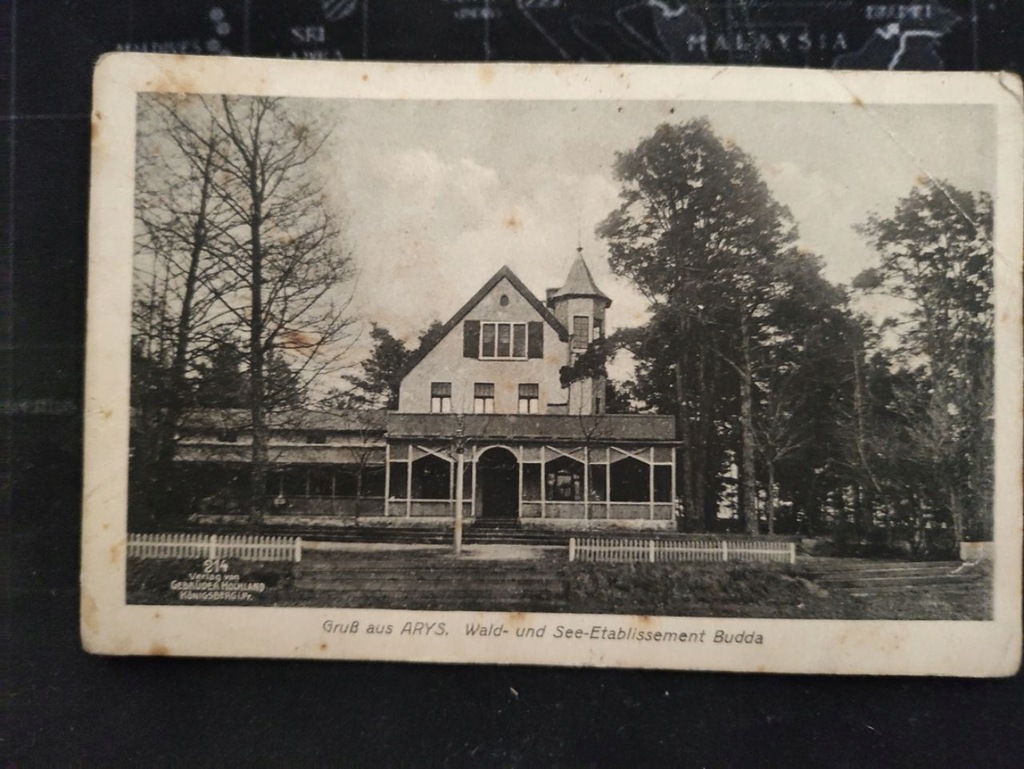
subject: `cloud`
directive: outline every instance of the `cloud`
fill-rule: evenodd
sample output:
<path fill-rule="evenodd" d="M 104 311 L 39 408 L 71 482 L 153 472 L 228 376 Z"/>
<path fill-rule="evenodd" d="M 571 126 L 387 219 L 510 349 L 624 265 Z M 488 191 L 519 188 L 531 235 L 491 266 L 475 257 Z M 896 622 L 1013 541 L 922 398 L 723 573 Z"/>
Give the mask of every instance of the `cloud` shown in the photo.
<path fill-rule="evenodd" d="M 809 251 L 825 257 L 825 276 L 835 282 L 848 283 L 860 272 L 873 264 L 876 259 L 875 254 L 854 229 L 854 225 L 866 220 L 867 205 L 860 194 L 840 177 L 809 170 L 796 162 L 776 162 L 763 165 L 763 175 L 771 190 L 782 204 L 788 206 L 799 226 L 800 245 Z"/>

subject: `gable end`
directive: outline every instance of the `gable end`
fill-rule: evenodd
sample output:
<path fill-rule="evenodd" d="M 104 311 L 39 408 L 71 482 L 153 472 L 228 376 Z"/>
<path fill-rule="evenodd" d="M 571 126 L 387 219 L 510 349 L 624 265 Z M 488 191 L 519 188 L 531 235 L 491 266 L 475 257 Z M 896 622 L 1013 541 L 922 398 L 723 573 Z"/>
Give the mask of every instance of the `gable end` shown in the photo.
<path fill-rule="evenodd" d="M 569 336 L 566 329 L 551 312 L 529 289 L 506 264 L 497 272 L 446 322 L 430 344 L 419 349 L 410 359 L 402 371 L 400 379 L 404 379 L 442 340 L 447 337 L 484 297 L 503 279 L 507 279 L 512 285 L 527 301 L 531 306 L 556 333 L 561 342 L 568 342 Z"/>

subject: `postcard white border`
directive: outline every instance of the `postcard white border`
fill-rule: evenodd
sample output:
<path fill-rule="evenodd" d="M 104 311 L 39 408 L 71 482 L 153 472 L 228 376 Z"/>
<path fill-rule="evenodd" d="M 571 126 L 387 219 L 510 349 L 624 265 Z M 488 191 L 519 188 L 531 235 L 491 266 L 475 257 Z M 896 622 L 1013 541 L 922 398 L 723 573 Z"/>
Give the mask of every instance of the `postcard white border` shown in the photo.
<path fill-rule="evenodd" d="M 335 63 L 125 54 L 103 56 L 95 71 L 92 135 L 81 596 L 81 628 L 84 648 L 92 653 L 523 664 L 802 673 L 998 676 L 1016 673 L 1021 657 L 1022 399 L 1024 388 L 1021 275 L 1024 148 L 1021 82 L 1013 75 L 972 73 L 879 73 L 740 68 L 592 65 Z M 996 354 L 995 587 L 992 621 L 868 621 L 686 618 L 254 607 L 144 606 L 125 604 L 126 537 L 136 93 L 148 91 L 283 95 L 295 97 L 382 99 L 580 99 L 855 103 L 868 110 L 880 104 L 983 104 L 994 106 L 998 134 L 995 215 Z M 764 645 L 676 644 L 609 641 L 463 637 L 456 629 L 468 621 L 501 622 L 508 626 L 588 628 L 598 625 L 684 632 L 753 631 L 763 636 Z M 324 620 L 401 623 L 408 619 L 443 622 L 455 631 L 444 637 L 381 637 L 324 633 Z"/>

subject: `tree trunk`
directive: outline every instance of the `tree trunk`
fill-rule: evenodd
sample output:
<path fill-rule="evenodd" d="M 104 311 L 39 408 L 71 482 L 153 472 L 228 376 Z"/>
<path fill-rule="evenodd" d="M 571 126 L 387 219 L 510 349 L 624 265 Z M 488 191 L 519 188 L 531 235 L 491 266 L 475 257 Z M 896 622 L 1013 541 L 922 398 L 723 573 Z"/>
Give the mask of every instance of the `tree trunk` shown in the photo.
<path fill-rule="evenodd" d="M 180 503 L 174 480 L 174 459 L 180 422 L 187 404 L 186 394 L 189 384 L 186 377 L 189 348 L 192 342 L 193 307 L 198 287 L 199 269 L 207 243 L 208 222 L 207 217 L 211 192 L 214 146 L 211 140 L 206 150 L 202 172 L 202 180 L 197 208 L 190 236 L 189 260 L 183 290 L 181 307 L 176 319 L 167 403 L 157 416 L 157 426 L 153 437 L 156 445 L 153 454 L 155 462 L 150 471 L 149 485 L 150 491 L 147 506 L 152 514 L 159 509 L 170 510 L 175 517 L 186 512 L 179 509 Z"/>
<path fill-rule="evenodd" d="M 700 348 L 699 386 L 700 410 L 698 427 L 699 435 L 697 441 L 701 449 L 695 459 L 694 474 L 698 481 L 694 493 L 697 509 L 695 514 L 702 517 L 705 530 L 714 532 L 717 522 L 717 498 L 714 498 L 712 475 L 717 475 L 718 462 L 712 462 L 712 453 L 717 451 L 717 444 L 712 446 L 712 434 L 714 415 L 714 389 L 717 382 L 719 362 L 718 357 L 710 351 L 708 339 L 702 338 Z M 716 468 L 713 474 L 708 471 L 709 464 Z"/>
<path fill-rule="evenodd" d="M 677 407 L 677 433 L 682 449 L 680 466 L 682 473 L 681 483 L 678 490 L 682 498 L 684 517 L 691 522 L 699 513 L 695 506 L 696 502 L 695 495 L 694 455 L 695 449 L 690 418 L 690 409 L 685 395 L 683 383 L 683 374 L 687 361 L 687 357 L 684 351 L 676 362 L 675 377 L 675 383 Z"/>
<path fill-rule="evenodd" d="M 365 462 L 358 464 L 356 483 L 356 500 L 354 508 L 354 517 L 356 522 L 358 522 L 361 511 L 363 480 Z"/>
<path fill-rule="evenodd" d="M 768 522 L 768 533 L 770 536 L 775 534 L 775 469 L 774 462 L 769 460 L 767 463 L 767 497 L 766 510 Z"/>
<path fill-rule="evenodd" d="M 742 442 L 742 465 L 740 469 L 740 479 L 743 490 L 741 497 L 741 517 L 745 519 L 747 532 L 755 535 L 758 531 L 758 523 L 756 509 L 756 484 L 754 454 L 755 450 L 753 416 L 753 381 L 749 334 L 746 317 L 741 317 L 741 343 L 743 363 L 740 373 L 741 422 Z"/>
<path fill-rule="evenodd" d="M 249 165 L 249 190 L 251 198 L 251 213 L 250 226 L 252 282 L 251 289 L 251 317 L 249 323 L 249 349 L 250 411 L 252 436 L 251 469 L 251 498 L 250 523 L 256 527 L 262 522 L 265 506 L 265 490 L 268 460 L 264 392 L 265 358 L 263 344 L 263 257 L 261 237 L 262 219 L 262 202 L 256 166 L 255 153 Z"/>
<path fill-rule="evenodd" d="M 963 511 L 960 504 L 960 499 L 955 482 L 948 482 L 948 501 L 951 513 L 954 532 L 954 536 L 958 546 L 964 539 L 964 520 Z"/>
<path fill-rule="evenodd" d="M 853 499 L 853 515 L 854 531 L 858 541 L 862 541 L 864 536 L 865 530 L 863 524 L 863 505 L 862 486 L 855 481 L 852 485 Z"/>

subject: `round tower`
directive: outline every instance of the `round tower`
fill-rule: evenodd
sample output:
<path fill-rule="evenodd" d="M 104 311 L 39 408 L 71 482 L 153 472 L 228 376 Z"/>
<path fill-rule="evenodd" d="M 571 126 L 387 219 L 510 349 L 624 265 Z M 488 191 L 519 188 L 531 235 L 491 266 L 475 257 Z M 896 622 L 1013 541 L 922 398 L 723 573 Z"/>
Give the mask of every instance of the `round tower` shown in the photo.
<path fill-rule="evenodd" d="M 577 247 L 577 252 L 565 282 L 559 289 L 548 289 L 546 298 L 549 309 L 568 331 L 569 341 L 566 365 L 572 365 L 580 354 L 586 351 L 591 342 L 603 338 L 606 332 L 606 312 L 612 301 L 596 284 L 582 254 L 582 247 Z M 605 400 L 605 378 L 589 379 L 574 383 L 569 389 L 569 413 L 598 414 L 604 412 Z"/>

